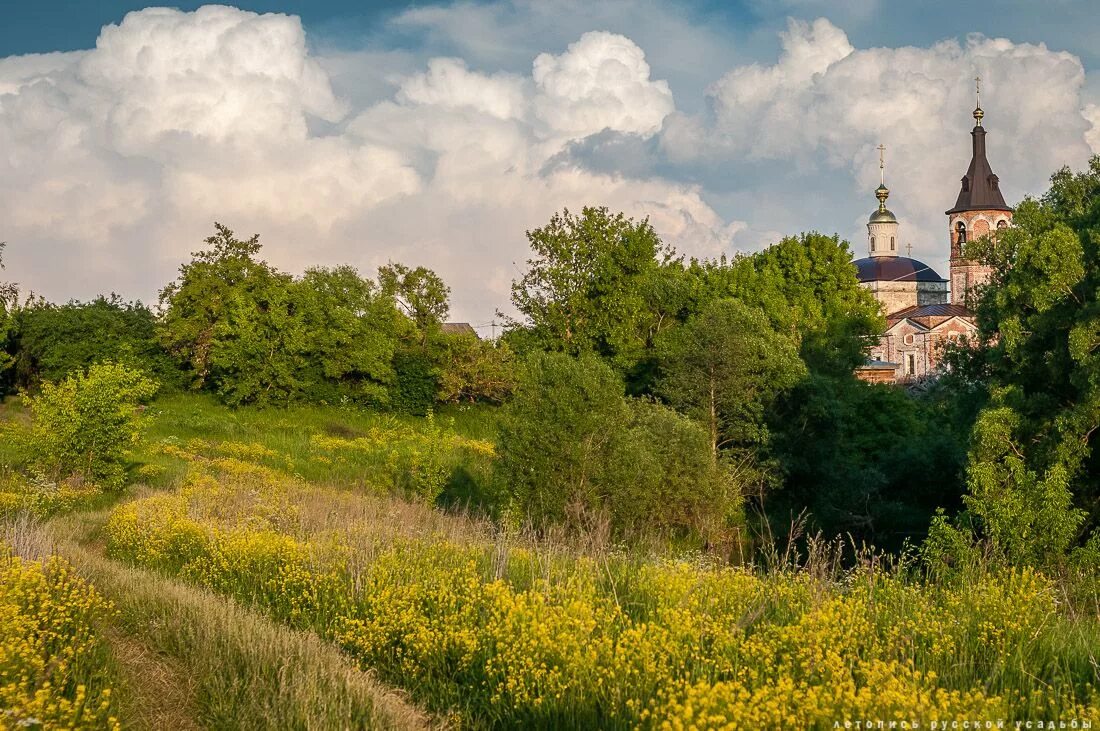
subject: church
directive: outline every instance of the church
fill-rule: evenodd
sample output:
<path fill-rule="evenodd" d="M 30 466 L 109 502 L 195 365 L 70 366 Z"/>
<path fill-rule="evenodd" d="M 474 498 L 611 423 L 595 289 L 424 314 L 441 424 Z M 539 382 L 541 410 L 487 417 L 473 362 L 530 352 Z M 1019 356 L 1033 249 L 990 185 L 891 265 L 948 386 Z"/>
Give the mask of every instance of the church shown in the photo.
<path fill-rule="evenodd" d="M 973 114 L 976 123 L 972 130 L 972 157 L 954 206 L 946 212 L 950 242 L 949 280 L 945 279 L 929 265 L 900 253 L 899 221 L 886 205 L 890 192 L 885 185 L 883 148 L 880 144 L 880 185 L 875 192 L 879 204 L 868 220 L 868 256 L 854 261 L 860 283 L 874 294 L 887 318 L 887 330 L 870 349 L 868 362 L 857 370 L 857 375 L 866 381 L 892 383 L 917 383 L 934 377 L 938 371 L 944 344 L 976 333 L 975 316 L 969 306 L 976 287 L 989 281 L 991 268 L 963 257 L 963 246 L 969 240 L 992 234 L 1011 225 L 1013 210 L 1006 204 L 986 155 L 986 131 L 982 124 L 984 113 L 978 102 Z"/>

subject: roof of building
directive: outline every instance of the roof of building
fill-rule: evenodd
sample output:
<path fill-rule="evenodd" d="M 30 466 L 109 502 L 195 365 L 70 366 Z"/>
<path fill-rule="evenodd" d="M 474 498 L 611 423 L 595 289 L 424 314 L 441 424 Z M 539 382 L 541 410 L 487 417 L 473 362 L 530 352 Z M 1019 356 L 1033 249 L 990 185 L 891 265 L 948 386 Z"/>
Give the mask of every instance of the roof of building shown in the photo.
<path fill-rule="evenodd" d="M 443 323 L 441 327 L 443 332 L 446 334 L 472 334 L 477 336 L 477 332 L 469 322 L 452 322 L 450 323 Z"/>
<path fill-rule="evenodd" d="M 998 178 L 992 171 L 986 156 L 985 130 L 981 125 L 980 106 L 975 112 L 976 124 L 972 131 L 972 159 L 966 174 L 962 179 L 960 192 L 954 207 L 945 213 L 949 214 L 966 211 L 985 210 L 1012 210 L 1006 203 L 1000 190 Z"/>
<path fill-rule="evenodd" d="M 937 272 L 925 263 L 908 257 L 896 256 L 882 256 L 861 258 L 853 262 L 857 268 L 857 277 L 860 282 L 882 281 L 923 282 L 947 282 Z"/>
<path fill-rule="evenodd" d="M 897 221 L 896 217 L 893 212 L 883 207 L 876 210 L 869 216 L 869 223 L 878 223 L 883 222 L 896 223 Z"/>
<path fill-rule="evenodd" d="M 892 313 L 887 317 L 890 328 L 902 320 L 907 319 L 929 329 L 935 328 L 947 320 L 957 317 L 973 321 L 974 313 L 968 308 L 963 305 L 955 304 L 932 304 L 914 306 Z"/>

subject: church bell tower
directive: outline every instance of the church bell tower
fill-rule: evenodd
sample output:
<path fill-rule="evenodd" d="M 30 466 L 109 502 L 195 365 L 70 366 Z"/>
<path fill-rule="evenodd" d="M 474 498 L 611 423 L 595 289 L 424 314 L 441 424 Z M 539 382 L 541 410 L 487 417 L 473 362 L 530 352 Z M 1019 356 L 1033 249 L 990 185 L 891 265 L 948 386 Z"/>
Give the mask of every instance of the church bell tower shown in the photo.
<path fill-rule="evenodd" d="M 969 168 L 961 180 L 961 189 L 954 207 L 945 212 L 949 219 L 951 304 L 970 306 L 975 288 L 988 282 L 991 275 L 990 267 L 964 257 L 965 247 L 968 242 L 1010 226 L 1013 212 L 1006 204 L 999 187 L 999 179 L 992 171 L 986 156 L 986 131 L 982 124 L 984 113 L 980 105 L 980 76 L 976 80 L 977 103 L 973 115 L 976 123 L 972 130 L 972 157 Z"/>

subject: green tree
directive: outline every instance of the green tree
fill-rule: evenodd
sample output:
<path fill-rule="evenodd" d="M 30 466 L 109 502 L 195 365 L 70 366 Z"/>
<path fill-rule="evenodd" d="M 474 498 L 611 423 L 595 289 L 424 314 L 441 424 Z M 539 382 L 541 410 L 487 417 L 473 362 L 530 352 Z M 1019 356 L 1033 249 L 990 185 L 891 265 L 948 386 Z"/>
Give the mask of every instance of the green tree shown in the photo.
<path fill-rule="evenodd" d="M 773 527 L 782 532 L 793 516 L 809 510 L 811 530 L 831 536 L 847 534 L 885 549 L 901 549 L 905 540 L 923 535 L 937 508 L 959 509 L 961 502 L 969 423 L 954 419 L 955 393 L 916 398 L 893 386 L 865 383 L 855 378 L 813 374 L 779 400 L 769 417 L 773 453 L 783 472 L 783 486 L 769 497 L 767 512 Z"/>
<path fill-rule="evenodd" d="M 109 298 L 101 296 L 89 302 L 71 302 L 59 306 L 42 300 L 28 302 L 14 319 L 13 349 L 16 357 L 16 384 L 25 389 L 34 388 L 41 380 L 58 381 L 74 370 L 83 370 L 94 363 L 109 359 L 130 365 L 151 374 L 161 382 L 171 382 L 178 377 L 178 368 L 158 344 L 155 315 L 140 302 L 125 302 L 115 294 Z"/>
<path fill-rule="evenodd" d="M 512 349 L 506 342 L 485 341 L 470 333 L 441 334 L 432 345 L 434 356 L 440 366 L 438 399 L 444 403 L 479 402 L 502 403 L 509 397 L 515 386 L 517 370 Z"/>
<path fill-rule="evenodd" d="M 606 363 L 590 353 L 577 358 L 555 353 L 534 353 L 527 360 L 514 397 L 506 406 L 500 430 L 499 475 L 518 512 L 538 526 L 562 523 L 588 532 L 608 523 L 614 535 L 631 536 L 647 533 L 698 536 L 715 545 L 727 540 L 739 525 L 740 494 L 724 464 L 713 459 L 706 434 L 697 424 L 659 405 L 625 399 L 622 381 Z"/>
<path fill-rule="evenodd" d="M 526 232 L 535 257 L 527 261 L 528 271 L 512 287 L 512 301 L 527 323 L 510 322 L 509 330 L 527 330 L 521 342 L 537 348 L 576 354 L 593 351 L 625 370 L 635 364 L 657 326 L 651 299 L 656 293 L 653 284 L 662 267 L 673 260 L 672 251 L 665 247 L 647 221 L 635 222 L 620 213 L 613 215 L 605 208 L 584 207 L 579 217 L 566 210 L 553 216 L 546 226 Z"/>
<path fill-rule="evenodd" d="M 717 460 L 720 450 L 730 448 L 754 448 L 766 445 L 769 435 L 764 413 L 778 395 L 794 386 L 807 373 L 791 338 L 774 330 L 763 312 L 733 299 L 720 299 L 712 302 L 682 327 L 669 331 L 659 348 L 660 375 L 656 389 L 673 407 L 703 423 L 709 435 L 712 453 Z"/>
<path fill-rule="evenodd" d="M 700 308 L 714 298 L 733 297 L 764 311 L 775 329 L 787 334 L 795 340 L 806 363 L 811 370 L 845 376 L 864 360 L 865 348 L 871 337 L 881 332 L 885 325 L 879 305 L 870 292 L 859 284 L 847 242 L 814 232 L 786 238 L 758 253 L 728 261 L 722 260 L 695 265 L 689 273 L 699 280 L 694 296 Z"/>
<path fill-rule="evenodd" d="M 181 266 L 179 277 L 160 292 L 159 303 L 162 314 L 161 343 L 188 370 L 195 388 L 203 387 L 211 373 L 216 342 L 219 332 L 224 332 L 230 309 L 241 305 L 241 290 L 261 288 L 268 289 L 272 279 L 278 275 L 273 268 L 255 258 L 261 248 L 258 235 L 242 241 L 236 238 L 234 232 L 220 223 L 215 223 L 216 233 L 204 241 L 209 248 L 192 254 L 192 260 Z"/>
<path fill-rule="evenodd" d="M 360 276 L 352 267 L 342 266 L 331 269 L 311 268 L 295 286 L 298 316 L 304 329 L 309 373 L 306 388 L 312 400 L 335 400 L 347 395 L 357 401 L 378 403 L 385 402 L 387 389 L 394 381 L 393 359 L 400 338 L 407 336 L 411 326 L 400 315 L 389 298 L 371 281 Z"/>
<path fill-rule="evenodd" d="M 402 264 L 390 264 L 379 268 L 378 278 L 382 291 L 392 298 L 406 315 L 411 319 L 420 333 L 427 333 L 440 325 L 448 315 L 450 289 L 438 275 L 431 270 L 421 266 L 412 269 Z"/>
<path fill-rule="evenodd" d="M 14 360 L 10 351 L 11 347 L 10 340 L 14 331 L 14 321 L 16 312 L 18 308 L 18 289 L 15 284 L 0 281 L 0 396 L 4 392 L 2 387 L 6 380 L 5 374 L 11 366 Z M 3 259 L 3 251 L 7 242 L 0 242 L 0 271 L 4 270 Z"/>
<path fill-rule="evenodd" d="M 217 234 L 206 241 L 210 248 L 196 253 L 192 261 L 180 268 L 180 277 L 161 292 L 160 340 L 190 374 L 193 387 L 216 391 L 227 404 L 285 404 L 295 400 L 332 401 L 347 399 L 363 403 L 384 403 L 398 378 L 393 367 L 399 344 L 416 333 L 412 322 L 397 311 L 392 293 L 362 277 L 351 267 L 313 268 L 297 280 L 256 258 L 261 248 L 256 236 L 242 242 L 227 228 L 217 223 Z"/>
<path fill-rule="evenodd" d="M 1015 211 L 1014 226 L 970 243 L 965 254 L 993 266 L 992 280 L 977 296 L 978 346 L 970 351 L 965 373 L 985 383 L 990 397 L 974 428 L 968 471 L 967 512 L 981 534 L 1010 559 L 1025 562 L 1053 561 L 1100 524 L 1100 489 L 1094 475 L 1100 474 L 1100 460 L 1094 451 L 1094 435 L 1100 424 L 1100 202 L 1100 157 L 1093 158 L 1087 171 L 1075 174 L 1065 168 L 1053 176 L 1050 190 L 1039 200 L 1026 199 Z"/>
<path fill-rule="evenodd" d="M 145 421 L 138 407 L 155 395 L 157 384 L 140 371 L 122 364 L 107 362 L 91 366 L 86 372 L 77 371 L 58 383 L 44 383 L 39 394 L 25 398 L 33 419 L 24 439 L 33 463 L 47 477 L 58 481 L 74 475 L 107 488 L 119 488 L 123 482 L 125 453 L 140 440 Z"/>
<path fill-rule="evenodd" d="M 298 309 L 298 287 L 289 275 L 262 266 L 257 269 L 242 285 L 226 292 L 222 316 L 215 325 L 208 352 L 210 384 L 227 404 L 236 405 L 251 403 L 284 405 L 300 398 L 307 391 L 308 351 L 310 337 Z"/>

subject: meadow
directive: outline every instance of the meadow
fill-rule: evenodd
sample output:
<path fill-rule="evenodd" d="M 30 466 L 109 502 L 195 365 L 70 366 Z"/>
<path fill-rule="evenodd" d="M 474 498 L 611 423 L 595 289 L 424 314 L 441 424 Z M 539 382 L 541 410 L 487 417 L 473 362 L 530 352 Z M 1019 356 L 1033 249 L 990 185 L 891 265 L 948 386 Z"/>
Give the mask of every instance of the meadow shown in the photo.
<path fill-rule="evenodd" d="M 1022 721 L 1085 723 L 1100 718 L 1097 654 L 1100 638 L 1096 595 L 1033 569 L 978 565 L 931 575 L 911 552 L 890 559 L 868 551 L 842 561 L 840 545 L 815 541 L 763 565 L 729 566 L 709 556 L 539 533 L 476 514 L 476 496 L 495 457 L 493 408 L 453 408 L 427 418 L 389 415 L 331 406 L 230 410 L 202 396 L 174 396 L 152 402 L 147 440 L 130 455 L 134 484 L 121 495 L 73 485 L 66 497 L 5 469 L 8 514 L 34 512 L 43 520 L 8 523 L 0 611 L 18 617 L 26 581 L 61 606 L 79 596 L 78 621 L 39 632 L 53 643 L 22 649 L 16 634 L 0 643 L 0 687 L 20 714 L 39 714 L 56 727 L 233 728 L 828 728 L 849 722 Z M 91 647 L 104 661 L 83 665 L 49 661 L 74 655 L 73 647 Z M 6 420 L 25 418 L 17 405 L 7 405 Z"/>

